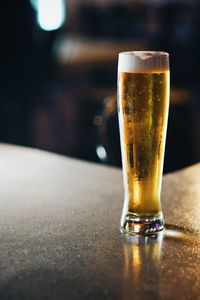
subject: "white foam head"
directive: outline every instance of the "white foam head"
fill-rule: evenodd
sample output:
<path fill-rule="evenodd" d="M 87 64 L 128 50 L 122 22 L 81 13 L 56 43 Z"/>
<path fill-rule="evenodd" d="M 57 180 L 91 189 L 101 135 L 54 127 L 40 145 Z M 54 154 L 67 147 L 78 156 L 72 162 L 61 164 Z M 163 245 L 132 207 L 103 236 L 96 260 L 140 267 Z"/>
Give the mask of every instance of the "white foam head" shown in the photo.
<path fill-rule="evenodd" d="M 129 52 L 125 52 L 119 53 L 118 68 L 118 72 L 135 72 L 133 73 L 140 72 L 161 72 L 169 70 L 169 55 L 167 52 L 151 51 L 127 51 Z"/>

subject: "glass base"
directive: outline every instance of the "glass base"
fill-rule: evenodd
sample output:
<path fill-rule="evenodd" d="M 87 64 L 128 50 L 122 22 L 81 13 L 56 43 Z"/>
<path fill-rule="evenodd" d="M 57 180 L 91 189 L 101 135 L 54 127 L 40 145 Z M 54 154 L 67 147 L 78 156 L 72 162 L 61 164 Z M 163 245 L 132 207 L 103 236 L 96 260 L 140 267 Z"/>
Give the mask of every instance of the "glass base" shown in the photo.
<path fill-rule="evenodd" d="M 127 233 L 137 234 L 150 235 L 158 233 L 164 229 L 164 222 L 162 212 L 159 216 L 151 217 L 140 217 L 132 215 L 133 214 L 128 214 L 123 217 L 121 221 L 121 231 Z"/>

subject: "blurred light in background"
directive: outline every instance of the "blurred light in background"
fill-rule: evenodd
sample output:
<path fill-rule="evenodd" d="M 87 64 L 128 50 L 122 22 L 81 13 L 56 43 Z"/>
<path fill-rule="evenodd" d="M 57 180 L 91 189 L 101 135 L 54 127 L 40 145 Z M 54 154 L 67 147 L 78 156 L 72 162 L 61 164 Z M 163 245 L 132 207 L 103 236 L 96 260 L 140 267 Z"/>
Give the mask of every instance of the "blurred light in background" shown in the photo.
<path fill-rule="evenodd" d="M 30 0 L 30 2 L 32 6 L 36 11 L 38 7 L 38 0 Z"/>
<path fill-rule="evenodd" d="M 38 24 L 43 30 L 47 31 L 51 31 L 59 29 L 64 23 L 65 21 L 65 0 L 30 0 L 32 6 L 36 9 L 37 13 L 37 20 Z"/>
<path fill-rule="evenodd" d="M 107 156 L 105 148 L 103 146 L 99 145 L 98 147 L 97 145 L 96 151 L 98 156 L 101 161 L 106 161 L 107 160 Z"/>

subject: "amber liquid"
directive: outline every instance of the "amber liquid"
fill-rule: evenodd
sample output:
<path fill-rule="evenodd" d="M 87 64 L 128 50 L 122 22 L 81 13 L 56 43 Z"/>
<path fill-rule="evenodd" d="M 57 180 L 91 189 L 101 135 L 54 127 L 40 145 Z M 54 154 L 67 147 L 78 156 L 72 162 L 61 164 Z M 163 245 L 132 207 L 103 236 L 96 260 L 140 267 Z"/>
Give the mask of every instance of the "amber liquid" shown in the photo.
<path fill-rule="evenodd" d="M 169 71 L 164 72 L 134 73 L 128 73 L 120 72 L 118 80 L 118 99 L 119 119 L 123 169 L 125 192 L 125 205 L 126 212 L 135 216 L 158 216 L 161 211 L 160 197 L 165 143 L 169 101 Z"/>

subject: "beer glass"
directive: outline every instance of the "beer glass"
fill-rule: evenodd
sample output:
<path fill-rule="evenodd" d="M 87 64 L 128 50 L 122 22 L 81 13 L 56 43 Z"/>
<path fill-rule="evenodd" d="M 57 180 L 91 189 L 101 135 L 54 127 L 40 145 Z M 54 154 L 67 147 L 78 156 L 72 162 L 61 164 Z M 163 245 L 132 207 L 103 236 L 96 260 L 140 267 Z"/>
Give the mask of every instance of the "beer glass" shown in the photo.
<path fill-rule="evenodd" d="M 166 136 L 169 102 L 169 56 L 167 52 L 147 51 L 131 51 L 119 53 L 118 68 L 118 110 L 122 158 L 124 187 L 124 205 L 121 220 L 121 227 L 123 231 L 131 233 L 146 234 L 155 234 L 163 229 L 164 223 L 160 200 L 164 153 Z"/>

